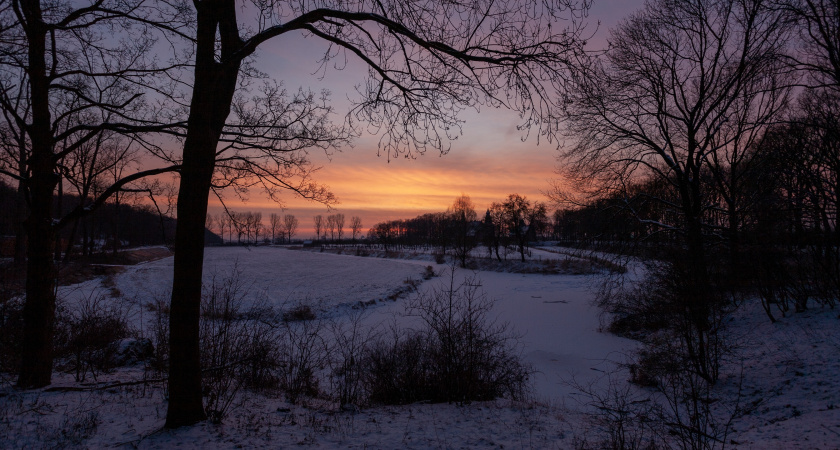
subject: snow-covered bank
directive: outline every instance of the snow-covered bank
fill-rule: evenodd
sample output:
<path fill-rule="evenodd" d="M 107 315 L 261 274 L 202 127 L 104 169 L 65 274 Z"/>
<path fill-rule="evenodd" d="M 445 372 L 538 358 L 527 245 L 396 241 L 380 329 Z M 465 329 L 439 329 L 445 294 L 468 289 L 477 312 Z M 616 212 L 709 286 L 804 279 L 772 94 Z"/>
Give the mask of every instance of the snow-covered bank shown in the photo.
<path fill-rule="evenodd" d="M 816 309 L 782 318 L 771 324 L 756 301 L 742 307 L 733 317 L 730 326 L 736 351 L 729 368 L 730 376 L 717 387 L 720 397 L 735 398 L 740 391 L 744 413 L 733 422 L 732 440 L 747 448 L 777 449 L 798 448 L 840 448 L 840 315 L 840 311 L 829 309 Z"/>

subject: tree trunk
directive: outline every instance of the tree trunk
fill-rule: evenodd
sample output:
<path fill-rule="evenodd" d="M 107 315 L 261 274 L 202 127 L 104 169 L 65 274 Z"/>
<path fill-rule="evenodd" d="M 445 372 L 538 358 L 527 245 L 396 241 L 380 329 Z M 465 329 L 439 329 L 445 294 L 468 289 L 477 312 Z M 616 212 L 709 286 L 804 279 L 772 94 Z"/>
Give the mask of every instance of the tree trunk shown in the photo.
<path fill-rule="evenodd" d="M 729 278 L 730 288 L 736 288 L 740 291 L 752 274 L 750 273 L 745 273 L 745 268 L 741 263 L 741 248 L 740 223 L 739 212 L 734 204 L 730 203 L 728 210 L 729 221 L 728 226 L 729 250 Z M 734 285 L 738 282 L 738 286 Z"/>
<path fill-rule="evenodd" d="M 89 248 L 90 244 L 89 242 L 90 238 L 89 225 L 90 219 L 91 218 L 87 217 L 82 220 L 82 241 L 81 256 L 83 257 L 88 256 Z"/>
<path fill-rule="evenodd" d="M 52 138 L 48 91 L 49 85 L 45 63 L 46 45 L 46 27 L 43 21 L 39 0 L 21 0 L 20 5 L 27 22 L 25 27 L 28 43 L 28 71 L 32 109 L 32 122 L 27 131 L 31 139 L 32 151 L 30 161 L 31 176 L 28 181 L 30 196 L 30 212 L 25 225 L 27 232 L 27 263 L 26 300 L 23 313 L 24 323 L 21 369 L 17 385 L 22 388 L 35 388 L 49 385 L 51 381 L 52 365 L 52 338 L 54 326 L 56 273 L 52 257 L 55 234 L 52 215 L 53 195 L 57 180 Z"/>
<path fill-rule="evenodd" d="M 61 175 L 57 175 L 58 177 L 58 193 L 56 205 L 56 213 L 54 217 L 62 217 L 63 213 L 63 181 Z M 61 244 L 60 233 L 55 229 L 54 256 L 54 261 L 61 261 Z"/>
<path fill-rule="evenodd" d="M 72 255 L 73 248 L 79 223 L 79 219 L 78 218 L 73 221 L 73 225 L 69 234 L 66 245 L 63 260 L 63 264 L 69 262 Z"/>
<path fill-rule="evenodd" d="M 217 26 L 222 36 L 222 61 L 230 50 L 230 44 L 239 44 L 238 33 L 231 43 L 231 22 L 235 24 L 235 6 L 233 0 L 216 0 L 195 3 L 197 11 L 197 37 L 195 79 L 185 142 L 177 207 L 176 243 L 170 317 L 170 356 L 169 401 L 165 427 L 170 428 L 193 424 L 206 418 L 202 402 L 199 327 L 204 247 L 204 229 L 217 145 L 230 109 L 239 70 L 239 60 L 216 62 L 214 54 Z"/>
<path fill-rule="evenodd" d="M 15 229 L 14 263 L 22 265 L 26 260 L 26 234 L 27 232 L 24 220 L 28 216 L 26 196 L 26 190 L 22 180 L 18 185 L 16 196 Z"/>
<path fill-rule="evenodd" d="M 115 209 L 114 213 L 111 217 L 112 227 L 112 252 L 113 256 L 117 256 L 120 247 L 119 230 L 120 205 L 119 194 L 120 193 L 116 193 L 114 199 L 115 197 Z"/>
<path fill-rule="evenodd" d="M 708 382 L 713 383 L 717 380 L 716 360 L 710 352 L 709 341 L 714 331 L 710 330 L 710 316 L 714 301 L 703 233 L 702 198 L 699 180 L 699 167 L 689 167 L 690 179 L 681 179 L 680 188 L 683 211 L 685 218 L 685 234 L 687 254 L 684 260 L 685 267 L 682 273 L 685 279 L 681 281 L 685 284 L 683 290 L 687 323 L 683 331 L 689 358 L 698 374 Z"/>

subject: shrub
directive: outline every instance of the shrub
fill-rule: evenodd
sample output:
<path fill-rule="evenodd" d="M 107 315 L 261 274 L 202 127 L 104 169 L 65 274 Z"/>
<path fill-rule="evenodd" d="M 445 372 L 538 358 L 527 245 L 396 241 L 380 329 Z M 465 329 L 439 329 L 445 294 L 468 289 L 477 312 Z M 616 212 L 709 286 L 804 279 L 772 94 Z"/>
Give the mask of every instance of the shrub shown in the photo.
<path fill-rule="evenodd" d="M 280 326 L 277 341 L 279 348 L 278 372 L 280 387 L 285 391 L 287 399 L 290 403 L 297 403 L 303 396 L 314 397 L 319 394 L 319 384 L 316 374 L 327 365 L 327 352 L 325 340 L 322 335 L 324 330 L 323 323 L 319 320 L 305 320 L 307 321 L 290 322 L 286 321 Z"/>
<path fill-rule="evenodd" d="M 38 426 L 37 433 L 44 442 L 46 448 L 74 448 L 85 447 L 85 441 L 94 436 L 102 420 L 97 411 L 88 411 L 65 415 L 62 419 L 61 422 L 53 426 Z"/>
<path fill-rule="evenodd" d="M 406 404 L 436 398 L 435 384 L 429 359 L 430 351 L 422 333 L 395 330 L 394 334 L 387 340 L 378 340 L 373 343 L 366 355 L 366 362 L 364 382 L 365 390 L 370 393 L 369 402 L 380 404 Z"/>
<path fill-rule="evenodd" d="M 703 280 L 704 275 L 695 273 L 683 261 L 650 262 L 645 277 L 631 291 L 619 290 L 602 294 L 600 305 L 612 313 L 612 321 L 608 327 L 611 332 L 643 340 L 655 335 L 680 341 L 679 350 L 692 369 L 712 383 L 718 378 L 722 358 L 730 351 L 724 330 L 724 319 L 736 305 L 727 298 L 719 282 L 718 274 L 712 274 Z"/>
<path fill-rule="evenodd" d="M 434 402 L 467 402 L 477 400 L 488 400 L 503 396 L 519 399 L 526 395 L 530 370 L 519 358 L 516 352 L 517 341 L 508 324 L 496 322 L 489 316 L 494 303 L 479 289 L 479 284 L 474 277 L 469 277 L 457 287 L 453 268 L 448 287 L 433 290 L 410 301 L 407 314 L 417 317 L 423 325 L 419 330 L 393 330 L 390 341 L 379 340 L 372 345 L 367 357 L 366 390 L 371 393 L 371 401 L 378 403 L 399 404 L 426 400 Z"/>
<path fill-rule="evenodd" d="M 169 356 L 169 300 L 170 294 L 166 293 L 159 293 L 153 296 L 153 301 L 147 304 L 147 307 L 152 314 L 152 320 L 150 324 L 151 339 L 153 347 L 153 352 L 150 367 L 157 376 L 163 375 L 168 372 Z"/>
<path fill-rule="evenodd" d="M 332 321 L 329 326 L 330 348 L 328 352 L 331 356 L 329 377 L 332 396 L 341 406 L 350 405 L 358 405 L 367 402 L 368 398 L 364 387 L 363 380 L 365 373 L 365 356 L 368 352 L 376 333 L 375 329 L 367 326 L 363 322 L 366 315 L 363 311 L 351 313 L 349 318 L 345 320 L 339 319 Z"/>
<path fill-rule="evenodd" d="M 446 263 L 446 257 L 444 253 L 440 252 L 436 252 L 433 256 L 434 256 L 434 261 L 438 264 L 442 264 Z"/>
<path fill-rule="evenodd" d="M 119 348 L 120 341 L 129 335 L 129 329 L 124 311 L 99 292 L 94 291 L 71 307 L 66 304 L 60 304 L 57 308 L 55 344 L 56 354 L 59 358 L 66 359 L 64 369 L 75 374 L 76 381 L 84 381 L 88 372 L 96 379 L 98 373 L 107 373 L 115 367 L 115 361 Z"/>
<path fill-rule="evenodd" d="M 575 437 L 574 444 L 575 449 L 613 449 L 620 450 L 665 448 L 665 443 L 659 438 L 663 434 L 662 409 L 645 391 L 635 390 L 631 385 L 621 382 L 614 372 L 607 372 L 606 379 L 586 385 L 581 385 L 574 382 L 569 383 L 583 395 L 576 397 L 586 408 L 584 412 L 583 434 Z M 599 386 L 603 380 L 607 383 L 605 387 Z"/>
<path fill-rule="evenodd" d="M 278 348 L 274 342 L 276 338 L 273 329 L 271 309 L 258 302 L 246 309 L 245 300 L 250 294 L 249 287 L 243 280 L 241 272 L 235 265 L 231 275 L 222 278 L 213 273 L 210 284 L 205 287 L 202 298 L 200 332 L 202 379 L 205 401 L 205 411 L 212 422 L 221 422 L 242 388 L 268 389 L 277 385 L 278 381 L 275 371 L 280 365 Z"/>
<path fill-rule="evenodd" d="M 309 305 L 296 305 L 290 309 L 283 312 L 282 317 L 283 321 L 288 322 L 303 321 L 314 320 L 317 316 Z"/>
<path fill-rule="evenodd" d="M 15 373 L 20 369 L 21 345 L 23 333 L 23 302 L 21 297 L 15 297 L 7 298 L 0 295 L 0 372 L 7 373 Z"/>

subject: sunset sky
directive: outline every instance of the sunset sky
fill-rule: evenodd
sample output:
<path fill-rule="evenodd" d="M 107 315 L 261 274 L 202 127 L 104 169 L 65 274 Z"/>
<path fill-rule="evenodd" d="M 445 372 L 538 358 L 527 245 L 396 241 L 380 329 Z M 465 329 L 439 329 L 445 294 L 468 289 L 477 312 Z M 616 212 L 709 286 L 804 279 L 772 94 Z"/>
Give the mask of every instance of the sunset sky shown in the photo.
<path fill-rule="evenodd" d="M 554 174 L 557 143 L 550 143 L 541 139 L 538 146 L 534 134 L 523 143 L 523 133 L 517 130 L 518 115 L 510 111 L 486 109 L 479 112 L 467 111 L 461 117 L 466 121 L 461 137 L 452 142 L 451 151 L 445 155 L 430 151 L 413 159 L 400 158 L 388 160 L 384 155 L 377 156 L 377 137 L 363 136 L 355 141 L 354 146 L 328 157 L 314 150 L 309 156 L 320 167 L 314 180 L 329 186 L 340 202 L 331 212 L 322 205 L 301 199 L 289 194 L 283 196 L 285 210 L 253 191 L 245 204 L 230 197 L 226 200 L 228 207 L 236 211 L 261 211 L 266 223 L 269 213 L 295 214 L 301 223 L 297 238 L 308 238 L 313 234 L 312 217 L 317 214 L 343 213 L 347 218 L 356 214 L 362 218 L 365 232 L 378 221 L 411 217 L 428 212 L 443 211 L 458 195 L 467 194 L 473 199 L 480 216 L 492 202 L 504 199 L 508 194 L 517 193 L 533 200 L 547 201 L 544 195 Z M 317 59 L 326 47 L 314 38 L 305 39 L 300 36 L 285 36 L 265 47 L 257 56 L 258 67 L 292 90 L 302 87 L 315 90 L 330 88 L 335 106 L 341 116 L 334 118 L 340 121 L 349 95 L 352 99 L 355 84 L 364 81 L 365 69 L 358 61 L 350 61 L 344 70 L 327 70 L 323 77 L 311 74 L 317 69 Z M 610 27 L 643 4 L 643 0 L 595 0 L 589 15 L 587 32 L 596 34 L 589 42 L 590 48 L 603 48 Z M 221 207 L 216 197 L 210 197 L 210 214 L 221 213 Z"/>

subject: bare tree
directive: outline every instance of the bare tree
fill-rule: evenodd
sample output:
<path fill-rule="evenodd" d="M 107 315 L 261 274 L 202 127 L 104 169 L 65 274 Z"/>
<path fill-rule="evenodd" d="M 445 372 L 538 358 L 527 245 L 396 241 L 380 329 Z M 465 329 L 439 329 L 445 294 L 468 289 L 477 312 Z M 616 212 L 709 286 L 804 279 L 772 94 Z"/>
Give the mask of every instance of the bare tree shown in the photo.
<path fill-rule="evenodd" d="M 809 85 L 814 88 L 828 88 L 836 92 L 840 92 L 840 30 L 840 4 L 835 0 L 777 0 L 780 7 L 785 11 L 790 13 L 797 22 L 797 28 L 799 48 L 789 56 L 797 69 L 805 71 L 809 76 Z"/>
<path fill-rule="evenodd" d="M 326 217 L 325 234 L 325 238 L 328 234 L 331 241 L 335 241 L 336 223 L 336 215 L 330 215 Z"/>
<path fill-rule="evenodd" d="M 360 217 L 356 216 L 352 216 L 350 226 L 351 227 L 352 239 L 355 242 L 357 238 L 360 234 L 362 229 L 362 222 Z"/>
<path fill-rule="evenodd" d="M 505 223 L 505 228 L 514 238 L 522 261 L 525 262 L 525 253 L 528 248 L 528 242 L 536 238 L 536 231 L 539 227 L 541 222 L 545 221 L 547 210 L 545 204 L 538 202 L 532 202 L 517 194 L 510 194 L 507 199 L 498 206 L 502 215 L 500 220 Z"/>
<path fill-rule="evenodd" d="M 254 234 L 254 243 L 256 246 L 259 242 L 259 237 L 262 232 L 264 228 L 262 221 L 262 216 L 261 212 L 254 212 L 251 219 L 252 226 L 251 224 Z"/>
<path fill-rule="evenodd" d="M 473 223 L 477 217 L 474 204 L 468 195 L 463 194 L 456 198 L 452 205 L 448 208 L 447 213 L 450 217 L 452 222 L 453 248 L 455 252 L 455 257 L 459 259 L 461 263 L 461 267 L 466 267 L 466 261 L 470 252 L 477 244 Z"/>
<path fill-rule="evenodd" d="M 227 212 L 223 212 L 218 215 L 217 221 L 220 227 L 221 235 L 224 242 L 225 238 L 225 231 L 226 229 L 228 234 L 227 241 L 228 243 L 232 242 L 232 224 L 229 216 Z"/>
<path fill-rule="evenodd" d="M 24 264 L 26 260 L 26 229 L 24 221 L 28 214 L 27 195 L 25 180 L 27 176 L 28 142 L 25 123 L 23 119 L 29 116 L 27 84 L 22 82 L 15 83 L 15 74 L 4 71 L 0 86 L 0 94 L 3 98 L 4 107 L 0 111 L 3 115 L 4 120 L 0 125 L 0 174 L 14 174 L 13 178 L 17 184 L 15 206 L 13 213 L 16 225 L 14 229 L 15 235 L 15 243 L 14 260 L 15 264 Z M 25 71 L 21 69 L 19 77 L 25 80 Z M 2 14 L 4 22 L 11 19 Z M 4 23 L 1 27 L 5 29 L 9 26 Z"/>
<path fill-rule="evenodd" d="M 250 34 L 242 35 L 237 15 L 241 10 L 234 0 L 203 0 L 196 3 L 195 69 L 181 172 L 171 312 L 171 338 L 170 397 L 166 426 L 173 427 L 193 423 L 203 418 L 198 341 L 203 245 L 195 236 L 206 213 L 208 196 L 216 173 L 216 187 L 257 176 L 274 196 L 278 188 L 291 188 L 303 196 L 330 203 L 326 190 L 309 181 L 310 165 L 289 163 L 307 161 L 302 151 L 284 160 L 282 150 L 301 150 L 308 147 L 331 148 L 344 141 L 343 131 L 329 126 L 326 98 L 302 94 L 292 106 L 287 114 L 271 114 L 265 105 L 276 105 L 282 97 L 274 85 L 267 85 L 262 96 L 273 101 L 239 102 L 234 99 L 242 62 L 267 40 L 302 31 L 331 45 L 320 63 L 325 71 L 331 58 L 354 55 L 371 69 L 347 120 L 350 127 L 364 121 L 370 129 L 381 130 L 380 148 L 389 155 L 447 149 L 449 139 L 458 136 L 461 109 L 486 104 L 509 107 L 523 114 L 524 124 L 552 137 L 559 90 L 567 80 L 564 66 L 578 47 L 578 10 L 571 0 L 537 4 L 526 1 L 483 3 L 434 2 L 425 4 L 399 2 L 335 1 L 283 4 L 256 1 L 246 15 L 261 18 Z M 234 156 L 218 155 L 219 143 L 228 137 Z M 226 127 L 232 106 L 240 126 Z M 266 118 L 278 119 L 264 127 L 253 124 Z M 289 183 L 287 175 L 301 175 L 301 183 Z M 562 14 L 571 28 L 559 26 Z M 296 168 L 292 173 L 282 171 L 284 167 Z"/>
<path fill-rule="evenodd" d="M 800 97 L 799 107 L 790 122 L 776 127 L 766 134 L 760 144 L 763 161 L 767 167 L 753 189 L 762 193 L 771 206 L 755 212 L 753 220 L 761 226 L 750 234 L 762 233 L 764 240 L 756 249 L 758 265 L 766 293 L 780 297 L 775 302 L 785 314 L 785 297 L 793 297 L 795 310 L 800 311 L 806 309 L 809 298 L 834 306 L 840 292 L 840 228 L 838 224 L 838 210 L 840 203 L 840 95 L 828 89 L 815 89 L 804 92 Z M 786 242 L 789 247 L 782 253 L 777 249 Z M 789 263 L 794 255 L 795 265 Z"/>
<path fill-rule="evenodd" d="M 284 229 L 287 234 L 288 242 L 291 243 L 293 237 L 296 233 L 299 223 L 298 219 L 293 215 L 288 214 L 283 216 Z"/>
<path fill-rule="evenodd" d="M 271 233 L 271 242 L 276 245 L 276 238 L 277 234 L 283 234 L 282 223 L 281 224 L 282 219 L 282 215 L 275 213 L 270 213 L 270 219 L 269 226 Z"/>
<path fill-rule="evenodd" d="M 209 213 L 207 214 L 206 215 L 205 224 L 205 228 L 212 231 L 215 221 L 213 216 Z"/>
<path fill-rule="evenodd" d="M 504 250 L 506 260 L 508 240 L 511 231 L 505 218 L 505 209 L 501 203 L 493 202 L 488 211 L 492 225 L 493 232 L 493 236 L 490 244 L 495 251 L 497 260 L 501 261 L 502 258 L 499 251 L 501 246 Z"/>
<path fill-rule="evenodd" d="M 317 215 L 313 217 L 314 223 L 314 225 L 316 240 L 320 240 L 321 238 L 321 232 L 324 226 L 323 216 L 321 215 Z"/>
<path fill-rule="evenodd" d="M 339 242 L 341 242 L 343 234 L 344 224 L 345 226 L 345 218 L 344 214 L 339 213 L 335 214 L 334 225 L 335 223 L 336 232 Z"/>
<path fill-rule="evenodd" d="M 569 99 L 569 132 L 576 142 L 562 151 L 569 179 L 596 189 L 587 191 L 598 196 L 609 190 L 618 191 L 634 180 L 649 176 L 660 178 L 675 196 L 657 199 L 678 214 L 678 222 L 665 223 L 658 217 L 639 217 L 644 222 L 677 232 L 687 251 L 675 259 L 682 267 L 677 271 L 685 276 L 684 307 L 693 324 L 684 336 L 697 371 L 710 381 L 717 379 L 717 362 L 713 356 L 714 336 L 709 335 L 711 307 L 715 303 L 708 258 L 708 233 L 713 232 L 705 220 L 716 206 L 708 198 L 717 194 L 708 172 L 714 169 L 720 182 L 727 163 L 736 163 L 749 134 L 766 125 L 777 112 L 782 96 L 766 97 L 767 93 L 785 86 L 777 79 L 784 70 L 779 63 L 789 39 L 785 21 L 762 0 L 699 0 L 688 2 L 662 0 L 647 2 L 643 10 L 627 18 L 611 34 L 610 49 L 583 68 Z"/>
<path fill-rule="evenodd" d="M 233 211 L 229 211 L 228 216 L 230 220 L 232 229 L 235 231 L 237 238 L 237 244 L 242 244 L 242 238 L 245 233 L 244 220 L 244 213 L 237 212 Z"/>
<path fill-rule="evenodd" d="M 138 150 L 129 144 L 125 138 L 112 132 L 102 132 L 93 139 L 79 146 L 77 150 L 65 156 L 60 164 L 61 187 L 67 184 L 79 200 L 79 206 L 84 206 L 100 195 L 103 189 L 122 178 L 122 173 L 132 165 L 136 164 Z M 93 251 L 91 231 L 88 220 L 84 220 L 82 216 L 77 216 L 72 225 L 65 255 L 65 261 L 69 260 L 75 243 L 76 234 L 80 221 L 82 221 L 82 252 L 89 254 Z M 114 193 L 115 202 L 119 202 L 119 191 Z M 61 216 L 61 210 L 55 214 Z"/>
<path fill-rule="evenodd" d="M 218 227 L 219 235 L 222 239 L 222 243 L 224 243 L 225 234 L 226 226 L 226 215 L 222 213 L 215 216 L 215 222 Z"/>

